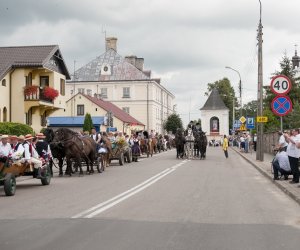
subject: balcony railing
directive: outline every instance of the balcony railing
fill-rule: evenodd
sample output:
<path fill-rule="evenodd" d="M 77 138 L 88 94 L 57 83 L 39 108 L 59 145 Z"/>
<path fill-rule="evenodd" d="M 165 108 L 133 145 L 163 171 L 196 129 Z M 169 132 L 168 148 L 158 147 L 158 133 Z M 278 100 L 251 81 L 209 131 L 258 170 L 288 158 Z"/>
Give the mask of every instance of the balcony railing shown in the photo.
<path fill-rule="evenodd" d="M 36 90 L 29 92 L 31 91 L 24 91 L 24 100 L 27 101 L 43 101 L 51 103 L 53 103 L 53 99 L 48 98 L 44 96 L 42 89 L 39 88 L 41 87 L 37 87 Z"/>

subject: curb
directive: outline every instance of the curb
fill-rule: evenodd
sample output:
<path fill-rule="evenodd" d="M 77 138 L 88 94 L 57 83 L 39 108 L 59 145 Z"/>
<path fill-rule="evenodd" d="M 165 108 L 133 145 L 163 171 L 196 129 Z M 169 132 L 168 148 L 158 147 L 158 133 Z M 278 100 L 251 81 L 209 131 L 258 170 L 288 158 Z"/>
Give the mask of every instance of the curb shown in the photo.
<path fill-rule="evenodd" d="M 242 154 L 232 147 L 229 147 L 237 153 L 249 163 L 257 169 L 262 175 L 266 177 L 274 184 L 285 193 L 300 205 L 300 197 L 295 194 L 295 193 L 291 191 L 287 188 L 284 186 L 280 184 L 282 183 L 273 180 L 273 176 L 272 176 L 269 174 L 263 169 L 257 165 L 253 161 Z"/>

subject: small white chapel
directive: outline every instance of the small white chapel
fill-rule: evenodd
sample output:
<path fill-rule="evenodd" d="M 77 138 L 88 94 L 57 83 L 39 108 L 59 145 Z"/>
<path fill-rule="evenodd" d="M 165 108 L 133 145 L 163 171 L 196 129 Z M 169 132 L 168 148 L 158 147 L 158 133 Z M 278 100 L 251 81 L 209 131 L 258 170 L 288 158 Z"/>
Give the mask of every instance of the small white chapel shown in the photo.
<path fill-rule="evenodd" d="M 229 131 L 229 110 L 226 106 L 221 98 L 219 93 L 217 89 L 213 89 L 204 105 L 201 109 L 201 120 L 202 130 L 206 133 L 208 141 L 212 139 L 220 140 L 223 135 L 227 135 L 228 137 Z"/>

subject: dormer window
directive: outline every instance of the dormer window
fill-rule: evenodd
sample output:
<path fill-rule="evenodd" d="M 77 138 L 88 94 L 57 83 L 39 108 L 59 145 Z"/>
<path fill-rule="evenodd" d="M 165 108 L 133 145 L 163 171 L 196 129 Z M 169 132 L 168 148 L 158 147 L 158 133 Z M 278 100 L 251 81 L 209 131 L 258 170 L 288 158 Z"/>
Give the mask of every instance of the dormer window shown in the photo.
<path fill-rule="evenodd" d="M 101 68 L 101 75 L 111 75 L 111 65 L 104 63 Z"/>

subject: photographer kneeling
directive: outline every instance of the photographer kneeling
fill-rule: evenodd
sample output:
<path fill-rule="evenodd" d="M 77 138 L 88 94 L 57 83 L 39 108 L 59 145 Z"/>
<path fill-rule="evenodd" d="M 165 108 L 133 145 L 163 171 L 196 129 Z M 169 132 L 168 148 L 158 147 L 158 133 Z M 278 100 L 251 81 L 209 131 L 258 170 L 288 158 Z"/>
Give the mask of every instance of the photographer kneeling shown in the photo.
<path fill-rule="evenodd" d="M 279 172 L 283 175 L 285 180 L 289 179 L 288 178 L 288 175 L 292 174 L 288 156 L 286 152 L 284 147 L 280 147 L 278 152 L 272 162 L 272 164 L 274 172 L 274 180 L 279 180 L 279 176 L 278 178 Z"/>

